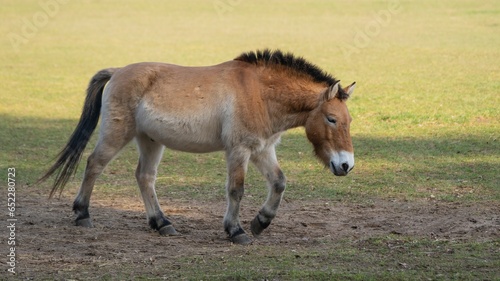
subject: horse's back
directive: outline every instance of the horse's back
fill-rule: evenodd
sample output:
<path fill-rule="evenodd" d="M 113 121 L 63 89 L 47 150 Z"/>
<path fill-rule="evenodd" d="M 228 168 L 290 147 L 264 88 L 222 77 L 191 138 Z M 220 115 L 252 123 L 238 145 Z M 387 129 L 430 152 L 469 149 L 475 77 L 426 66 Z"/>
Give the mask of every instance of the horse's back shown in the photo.
<path fill-rule="evenodd" d="M 241 62 L 235 61 L 229 61 L 218 65 L 201 67 L 188 67 L 165 63 L 145 62 L 128 65 L 118 70 L 110 80 L 109 84 L 120 88 L 113 91 L 112 95 L 129 95 L 133 99 L 137 101 L 144 98 L 153 102 L 160 107 L 178 111 L 182 114 L 192 111 L 199 111 L 200 108 L 204 108 L 208 105 L 217 104 L 235 95 L 244 82 L 242 73 L 246 71 Z"/>
<path fill-rule="evenodd" d="M 109 103 L 108 107 L 110 118 L 114 115 L 123 115 L 128 110 L 133 119 L 136 131 L 173 149 L 194 152 L 210 152 L 224 149 L 227 145 L 228 139 L 232 138 L 236 118 L 235 113 L 237 109 L 236 101 L 241 94 L 243 71 L 240 62 L 231 61 L 219 65 L 203 67 L 187 67 L 162 63 L 139 63 L 126 66 L 115 73 L 110 81 L 105 94 Z"/>

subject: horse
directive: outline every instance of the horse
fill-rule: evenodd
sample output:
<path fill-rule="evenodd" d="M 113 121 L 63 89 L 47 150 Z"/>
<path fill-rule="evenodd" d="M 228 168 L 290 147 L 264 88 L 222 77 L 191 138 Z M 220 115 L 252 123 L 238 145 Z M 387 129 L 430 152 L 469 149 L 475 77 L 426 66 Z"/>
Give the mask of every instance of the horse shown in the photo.
<path fill-rule="evenodd" d="M 84 227 L 93 227 L 89 212 L 90 197 L 96 180 L 106 166 L 126 144 L 135 139 L 140 155 L 135 175 L 144 203 L 149 227 L 165 236 L 179 235 L 172 223 L 164 214 L 159 204 L 155 189 L 157 169 L 165 148 L 194 153 L 225 151 L 227 170 L 226 192 L 227 206 L 222 226 L 233 244 L 250 244 L 252 240 L 242 227 L 239 218 L 240 202 L 244 194 L 244 183 L 249 161 L 253 163 L 267 181 L 268 198 L 250 224 L 251 233 L 256 238 L 267 228 L 275 217 L 285 190 L 286 178 L 278 163 L 275 150 L 283 132 L 294 127 L 304 127 L 306 136 L 313 146 L 315 154 L 335 176 L 345 176 L 354 168 L 353 146 L 350 135 L 351 116 L 345 103 L 355 88 L 355 82 L 344 88 L 340 86 L 339 80 L 303 58 L 277 50 L 264 49 L 242 53 L 233 60 L 210 66 L 190 67 L 154 62 L 144 62 L 132 64 L 119 68 L 109 68 L 98 71 L 90 80 L 80 119 L 66 145 L 56 157 L 56 161 L 37 182 L 41 183 L 56 173 L 49 199 L 64 187 L 75 173 L 83 152 L 100 119 L 101 123 L 97 143 L 87 162 L 82 183 L 72 206 L 76 216 L 75 224 Z"/>

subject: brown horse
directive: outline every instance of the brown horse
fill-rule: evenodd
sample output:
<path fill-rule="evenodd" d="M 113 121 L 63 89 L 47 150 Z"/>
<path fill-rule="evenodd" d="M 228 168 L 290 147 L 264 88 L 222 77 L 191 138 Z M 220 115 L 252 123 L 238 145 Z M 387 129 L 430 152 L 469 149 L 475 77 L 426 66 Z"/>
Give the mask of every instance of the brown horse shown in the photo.
<path fill-rule="evenodd" d="M 161 63 L 138 63 L 119 68 L 102 69 L 91 79 L 79 123 L 56 162 L 40 180 L 45 180 L 57 171 L 51 195 L 63 187 L 75 172 L 83 151 L 101 116 L 101 124 L 98 141 L 93 152 L 88 158 L 83 181 L 73 205 L 77 225 L 88 227 L 92 226 L 88 209 L 90 198 L 96 179 L 107 165 L 125 145 L 135 138 L 140 154 L 139 161 L 135 175 L 143 197 L 149 225 L 163 235 L 177 235 L 176 231 L 159 206 L 155 189 L 157 167 L 161 159 L 164 147 L 187 152 L 202 153 L 224 150 L 226 154 L 227 168 L 227 209 L 223 222 L 225 230 L 233 243 L 248 244 L 251 240 L 242 228 L 239 219 L 239 209 L 244 190 L 244 181 L 249 161 L 253 163 L 266 179 L 269 190 L 267 199 L 250 226 L 253 235 L 258 236 L 268 226 L 276 215 L 285 187 L 285 177 L 280 168 L 275 153 L 275 147 L 284 131 L 293 127 L 303 126 L 318 158 L 337 176 L 346 176 L 354 166 L 353 148 L 349 131 L 351 119 L 345 102 L 354 90 L 355 82 L 345 88 L 340 87 L 338 80 L 302 58 L 279 51 L 265 50 L 254 52 L 243 53 L 235 59 L 218 65 L 203 67 L 186 67 Z"/>

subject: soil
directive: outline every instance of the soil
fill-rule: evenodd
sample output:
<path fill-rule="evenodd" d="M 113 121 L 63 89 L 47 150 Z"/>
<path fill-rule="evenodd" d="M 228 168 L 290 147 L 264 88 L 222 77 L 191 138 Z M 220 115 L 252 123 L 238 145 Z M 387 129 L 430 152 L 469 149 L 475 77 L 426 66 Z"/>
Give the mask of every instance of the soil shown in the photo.
<path fill-rule="evenodd" d="M 16 215 L 18 221 L 16 225 L 17 273 L 16 279 L 30 280 L 67 278 L 80 280 L 99 279 L 103 272 L 111 272 L 122 263 L 135 264 L 137 275 L 147 275 L 155 268 L 147 265 L 169 264 L 169 268 L 174 268 L 181 258 L 208 253 L 220 253 L 237 246 L 231 245 L 222 229 L 222 218 L 225 208 L 225 201 L 211 202 L 171 200 L 161 200 L 162 207 L 182 235 L 177 237 L 163 237 L 149 229 L 145 217 L 144 208 L 139 198 L 133 197 L 126 198 L 94 193 L 90 209 L 95 227 L 90 229 L 74 226 L 70 196 L 49 200 L 45 194 L 31 192 L 18 199 Z M 309 199 L 305 200 L 283 201 L 277 216 L 271 225 L 252 245 L 288 246 L 314 247 L 318 241 L 360 240 L 383 235 L 403 235 L 433 239 L 482 241 L 500 238 L 500 206 L 492 204 L 486 206 L 475 203 L 447 203 L 432 201 L 406 202 L 398 201 L 377 201 L 362 204 L 334 202 Z M 258 209 L 259 205 L 251 206 L 247 200 L 241 212 L 243 227 L 248 231 L 250 222 Z"/>

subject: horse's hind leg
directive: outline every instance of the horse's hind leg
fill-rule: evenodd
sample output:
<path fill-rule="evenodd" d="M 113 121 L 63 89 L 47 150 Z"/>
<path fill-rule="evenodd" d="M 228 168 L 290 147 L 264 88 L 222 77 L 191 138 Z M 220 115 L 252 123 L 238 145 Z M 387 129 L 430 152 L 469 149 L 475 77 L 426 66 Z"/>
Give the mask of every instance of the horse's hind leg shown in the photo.
<path fill-rule="evenodd" d="M 166 219 L 160 207 L 155 190 L 155 183 L 158 164 L 159 164 L 164 150 L 164 146 L 152 140 L 145 135 L 141 135 L 136 138 L 138 147 L 140 152 L 140 157 L 136 172 L 136 178 L 139 185 L 145 206 L 148 221 L 151 228 L 158 230 L 161 235 L 176 235 L 178 234 L 168 219 Z"/>
<path fill-rule="evenodd" d="M 266 178 L 269 191 L 267 199 L 257 216 L 251 221 L 251 231 L 254 236 L 258 236 L 262 231 L 268 227 L 275 216 L 281 201 L 283 193 L 285 189 L 286 179 L 279 166 L 276 156 L 274 146 L 269 147 L 258 155 L 252 155 L 251 160 L 259 170 Z"/>
<path fill-rule="evenodd" d="M 92 227 L 92 223 L 90 219 L 89 211 L 88 211 L 90 199 L 96 179 L 102 172 L 107 165 L 118 153 L 133 137 L 131 134 L 123 136 L 126 130 L 122 130 L 120 134 L 114 134 L 109 130 L 101 126 L 101 131 L 99 139 L 93 152 L 88 158 L 83 180 L 81 186 L 73 204 L 73 210 L 77 216 L 76 221 L 76 225 L 88 227 Z M 116 131 L 120 128 L 115 128 L 114 131 Z M 116 138 L 116 136 L 120 136 L 122 138 Z"/>

